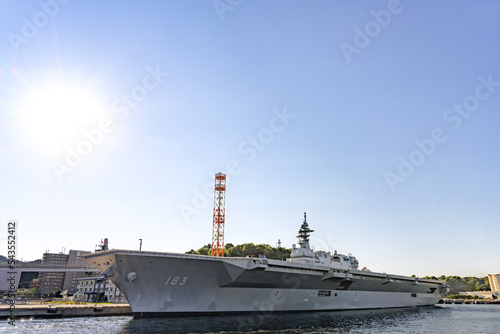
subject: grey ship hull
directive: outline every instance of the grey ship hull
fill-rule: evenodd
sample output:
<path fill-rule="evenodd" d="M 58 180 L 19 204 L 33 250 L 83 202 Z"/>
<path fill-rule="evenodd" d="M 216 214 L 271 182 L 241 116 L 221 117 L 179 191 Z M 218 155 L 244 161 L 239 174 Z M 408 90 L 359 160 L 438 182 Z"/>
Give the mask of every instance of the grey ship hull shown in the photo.
<path fill-rule="evenodd" d="M 342 270 L 319 264 L 251 258 L 226 258 L 196 255 L 118 250 L 110 250 L 85 255 L 86 260 L 103 272 L 126 296 L 135 317 L 149 317 L 233 313 L 315 311 L 372 309 L 429 306 L 436 304 L 447 289 L 444 282 L 356 270 Z"/>

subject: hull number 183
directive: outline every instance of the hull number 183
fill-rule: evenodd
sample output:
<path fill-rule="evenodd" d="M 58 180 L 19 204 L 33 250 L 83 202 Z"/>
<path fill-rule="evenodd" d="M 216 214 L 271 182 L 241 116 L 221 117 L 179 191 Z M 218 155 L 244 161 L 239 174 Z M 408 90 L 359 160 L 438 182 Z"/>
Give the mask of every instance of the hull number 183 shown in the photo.
<path fill-rule="evenodd" d="M 189 277 L 182 277 L 174 276 L 176 277 L 169 276 L 169 277 L 165 283 L 165 285 L 169 285 L 167 284 L 174 285 L 184 285 L 187 281 Z"/>

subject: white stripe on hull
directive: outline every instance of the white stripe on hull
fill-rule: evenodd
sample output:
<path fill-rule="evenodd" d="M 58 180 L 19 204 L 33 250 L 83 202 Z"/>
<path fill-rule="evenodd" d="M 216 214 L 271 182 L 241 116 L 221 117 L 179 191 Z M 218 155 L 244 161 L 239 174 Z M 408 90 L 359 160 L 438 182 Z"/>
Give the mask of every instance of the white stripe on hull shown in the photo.
<path fill-rule="evenodd" d="M 222 288 L 207 294 L 206 289 L 203 293 L 205 297 L 212 295 L 212 298 L 203 300 L 199 299 L 195 302 L 191 300 L 173 300 L 166 295 L 158 295 L 153 298 L 140 298 L 134 301 L 132 309 L 134 313 L 149 312 L 177 312 L 184 313 L 199 312 L 203 313 L 246 312 L 270 312 L 303 311 L 345 310 L 428 306 L 436 304 L 441 297 L 430 294 L 419 294 L 412 298 L 411 293 L 401 292 L 340 291 L 331 291 L 331 296 L 319 297 L 318 290 L 266 289 L 245 288 Z"/>

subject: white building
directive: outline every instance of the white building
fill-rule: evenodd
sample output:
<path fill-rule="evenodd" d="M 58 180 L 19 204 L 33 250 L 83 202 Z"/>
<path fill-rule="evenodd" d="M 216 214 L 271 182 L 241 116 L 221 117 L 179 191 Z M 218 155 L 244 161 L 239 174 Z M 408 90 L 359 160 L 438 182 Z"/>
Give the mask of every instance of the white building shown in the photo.
<path fill-rule="evenodd" d="M 463 295 L 476 296 L 481 299 L 498 299 L 499 297 L 499 292 L 493 291 L 475 291 L 471 292 L 459 292 L 460 295 Z"/>
<path fill-rule="evenodd" d="M 89 278 L 76 279 L 76 290 L 73 296 L 73 301 L 96 302 L 127 303 L 127 301 L 125 297 L 117 287 L 108 279 L 104 277 L 89 277 Z"/>
<path fill-rule="evenodd" d="M 491 292 L 492 291 L 500 292 L 500 274 L 488 274 Z"/>

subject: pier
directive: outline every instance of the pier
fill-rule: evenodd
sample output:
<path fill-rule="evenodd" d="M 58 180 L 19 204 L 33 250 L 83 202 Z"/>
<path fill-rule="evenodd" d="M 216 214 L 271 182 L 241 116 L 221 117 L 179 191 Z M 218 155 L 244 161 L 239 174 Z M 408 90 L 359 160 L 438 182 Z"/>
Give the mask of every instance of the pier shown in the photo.
<path fill-rule="evenodd" d="M 127 304 L 45 304 L 29 304 L 21 305 L 15 304 L 14 313 L 16 319 L 35 318 L 50 318 L 73 317 L 113 316 L 124 315 L 132 315 L 131 307 Z M 7 319 L 11 314 L 11 310 L 10 305 L 0 305 L 0 319 Z"/>
<path fill-rule="evenodd" d="M 456 299 L 444 298 L 446 299 L 441 299 L 438 304 L 500 304 L 500 300 L 490 299 Z"/>

